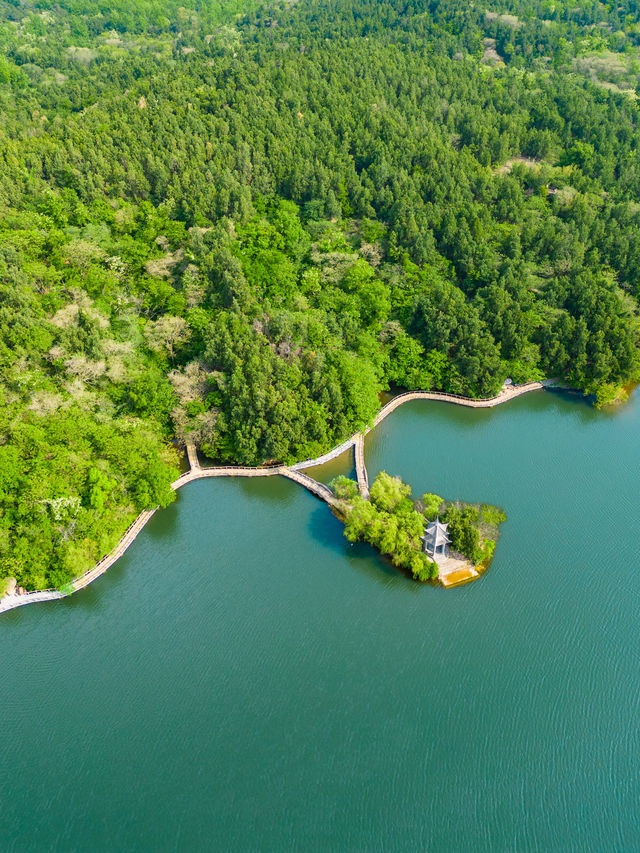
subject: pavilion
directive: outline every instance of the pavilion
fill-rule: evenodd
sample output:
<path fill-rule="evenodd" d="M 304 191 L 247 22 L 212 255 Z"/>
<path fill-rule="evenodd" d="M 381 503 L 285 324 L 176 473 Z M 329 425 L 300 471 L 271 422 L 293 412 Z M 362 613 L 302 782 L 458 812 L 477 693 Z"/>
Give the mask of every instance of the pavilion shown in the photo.
<path fill-rule="evenodd" d="M 434 560 L 438 557 L 446 557 L 447 551 L 447 547 L 450 543 L 450 539 L 447 532 L 448 524 L 441 523 L 438 516 L 435 521 L 428 523 L 422 540 L 424 544 L 424 552 Z"/>

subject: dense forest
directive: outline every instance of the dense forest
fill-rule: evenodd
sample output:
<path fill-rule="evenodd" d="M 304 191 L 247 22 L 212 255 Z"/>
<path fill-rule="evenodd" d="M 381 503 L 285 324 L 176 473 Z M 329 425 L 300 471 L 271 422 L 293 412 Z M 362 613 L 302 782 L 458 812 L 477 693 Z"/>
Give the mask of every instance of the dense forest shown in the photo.
<path fill-rule="evenodd" d="M 519 382 L 553 374 L 607 402 L 638 375 L 638 299 L 640 295 L 640 142 L 636 88 L 640 79 L 639 4 L 526 0 L 480 6 L 447 0 L 301 0 L 294 2 L 151 0 L 0 0 L 0 576 L 14 576 L 27 588 L 59 586 L 86 569 L 113 545 L 140 509 L 170 502 L 181 444 L 191 438 L 209 458 L 236 463 L 288 462 L 320 453 L 372 420 L 384 388 L 437 389 L 478 396 L 493 395 L 507 377 Z"/>

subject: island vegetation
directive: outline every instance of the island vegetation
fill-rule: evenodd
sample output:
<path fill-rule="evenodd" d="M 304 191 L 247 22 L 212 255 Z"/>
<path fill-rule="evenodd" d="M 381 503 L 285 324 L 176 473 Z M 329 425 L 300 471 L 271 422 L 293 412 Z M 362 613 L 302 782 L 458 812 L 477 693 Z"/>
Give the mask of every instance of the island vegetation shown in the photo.
<path fill-rule="evenodd" d="M 410 573 L 414 579 L 423 582 L 435 579 L 438 575 L 438 566 L 424 551 L 422 540 L 427 522 L 438 518 L 447 525 L 451 551 L 475 566 L 486 568 L 491 560 L 499 534 L 499 525 L 507 519 L 504 512 L 499 508 L 484 504 L 480 505 L 466 504 L 459 501 L 447 502 L 437 495 L 426 492 L 419 500 L 413 500 L 411 486 L 381 470 L 371 487 L 369 501 L 361 495 L 356 482 L 344 476 L 334 479 L 330 485 L 336 497 L 342 502 L 339 514 L 345 522 L 344 536 L 351 542 L 366 541 L 391 560 L 393 565 Z"/>
<path fill-rule="evenodd" d="M 188 439 L 214 460 L 252 465 L 314 457 L 372 421 L 384 388 L 435 389 L 473 396 L 492 396 L 509 376 L 517 382 L 555 375 L 607 402 L 638 375 L 638 305 L 640 274 L 640 120 L 637 102 L 639 28 L 634 4 L 516 2 L 475 4 L 353 0 L 284 2 L 253 0 L 0 0 L 0 572 L 28 589 L 62 586 L 108 551 L 140 510 L 171 502 L 180 449 Z M 412 542 L 414 517 L 408 510 L 399 527 Z"/>

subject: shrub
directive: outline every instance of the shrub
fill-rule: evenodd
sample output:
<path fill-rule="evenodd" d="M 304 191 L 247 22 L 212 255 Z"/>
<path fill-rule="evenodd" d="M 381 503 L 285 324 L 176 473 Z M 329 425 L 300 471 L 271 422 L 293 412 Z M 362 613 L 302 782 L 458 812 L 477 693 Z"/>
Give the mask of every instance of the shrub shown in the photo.
<path fill-rule="evenodd" d="M 424 493 L 421 498 L 421 502 L 423 506 L 422 513 L 429 521 L 433 521 L 439 514 L 441 512 L 444 501 L 440 496 L 430 493 Z"/>
<path fill-rule="evenodd" d="M 370 491 L 371 500 L 378 509 L 388 512 L 393 512 L 401 503 L 405 499 L 410 498 L 411 492 L 410 486 L 403 483 L 399 477 L 393 477 L 389 475 L 383 470 L 378 475 Z"/>
<path fill-rule="evenodd" d="M 480 539 L 479 531 L 475 525 L 478 520 L 479 514 L 477 509 L 471 506 L 459 507 L 452 504 L 448 506 L 443 516 L 443 520 L 448 524 L 448 531 L 452 548 L 461 553 L 474 563 L 481 557 L 479 545 Z"/>
<path fill-rule="evenodd" d="M 481 505 L 480 515 L 481 521 L 486 524 L 497 527 L 500 524 L 507 520 L 504 512 L 501 508 L 490 505 Z"/>
<path fill-rule="evenodd" d="M 351 501 L 358 496 L 359 492 L 358 486 L 356 482 L 347 477 L 342 475 L 335 478 L 330 482 L 329 486 L 339 500 Z"/>

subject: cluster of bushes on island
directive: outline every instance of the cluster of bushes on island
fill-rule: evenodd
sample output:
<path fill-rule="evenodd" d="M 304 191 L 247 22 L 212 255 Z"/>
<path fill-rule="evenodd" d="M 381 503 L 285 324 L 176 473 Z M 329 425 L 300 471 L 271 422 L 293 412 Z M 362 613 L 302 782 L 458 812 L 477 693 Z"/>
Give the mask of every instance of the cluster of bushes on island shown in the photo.
<path fill-rule="evenodd" d="M 410 572 L 413 578 L 422 582 L 435 579 L 438 574 L 437 564 L 424 553 L 422 540 L 427 522 L 439 519 L 447 524 L 451 550 L 476 565 L 489 563 L 498 537 L 498 526 L 506 519 L 502 509 L 484 504 L 478 505 L 444 501 L 441 497 L 428 492 L 418 500 L 413 500 L 410 486 L 398 478 L 381 471 L 370 488 L 370 501 L 361 496 L 356 482 L 345 476 L 336 477 L 330 485 L 335 495 L 342 503 L 341 512 L 345 525 L 344 535 L 351 542 L 366 541 L 390 559 L 394 566 Z"/>
<path fill-rule="evenodd" d="M 489 563 L 499 536 L 499 525 L 507 519 L 503 509 L 487 504 L 474 504 L 457 501 L 447 502 L 437 495 L 426 494 L 421 497 L 422 510 L 426 518 L 431 521 L 437 517 L 448 526 L 448 535 L 451 541 L 450 546 L 452 551 L 462 555 L 476 566 Z"/>
<path fill-rule="evenodd" d="M 352 542 L 360 540 L 367 541 L 390 559 L 394 565 L 410 572 L 417 580 L 426 581 L 437 577 L 437 567 L 422 550 L 421 541 L 425 526 L 425 516 L 417 510 L 411 498 L 411 488 L 399 478 L 391 476 L 381 471 L 370 489 L 370 500 L 366 500 L 359 494 L 357 483 L 345 477 L 338 478 L 330 484 L 337 498 L 345 501 L 345 537 Z"/>

